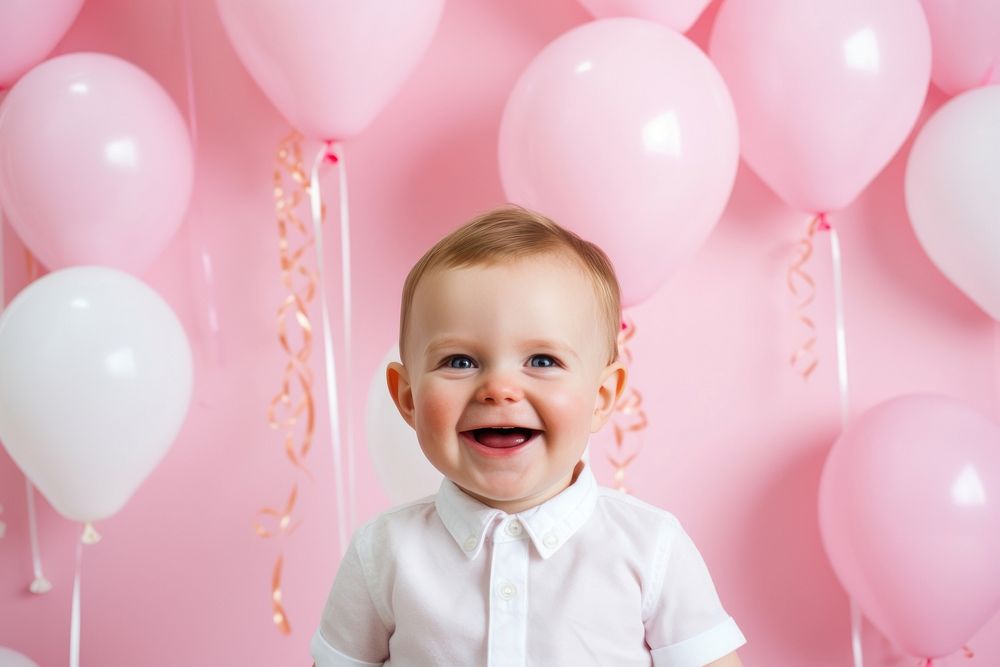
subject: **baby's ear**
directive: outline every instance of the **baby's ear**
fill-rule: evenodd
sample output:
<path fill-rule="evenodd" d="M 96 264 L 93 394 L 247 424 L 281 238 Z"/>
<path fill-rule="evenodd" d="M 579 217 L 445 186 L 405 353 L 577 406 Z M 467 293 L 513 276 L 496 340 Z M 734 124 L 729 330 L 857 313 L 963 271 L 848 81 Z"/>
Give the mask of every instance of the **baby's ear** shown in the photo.
<path fill-rule="evenodd" d="M 401 364 L 397 362 L 391 362 L 386 368 L 386 379 L 389 392 L 402 417 L 414 429 L 414 405 L 411 387 L 409 383 L 407 369 Z"/>
<path fill-rule="evenodd" d="M 592 419 L 591 432 L 595 433 L 601 429 L 609 418 L 620 398 L 623 394 L 627 383 L 627 370 L 621 362 L 614 362 L 605 368 L 601 376 L 601 383 L 598 388 L 597 398 Z"/>

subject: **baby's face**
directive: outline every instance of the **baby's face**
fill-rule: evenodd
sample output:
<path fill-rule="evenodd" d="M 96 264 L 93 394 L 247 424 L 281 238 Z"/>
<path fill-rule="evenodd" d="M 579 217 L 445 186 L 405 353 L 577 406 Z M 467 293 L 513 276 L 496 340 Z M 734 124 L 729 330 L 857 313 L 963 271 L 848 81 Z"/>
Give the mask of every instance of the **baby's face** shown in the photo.
<path fill-rule="evenodd" d="M 423 452 L 437 469 L 467 492 L 494 507 L 513 513 L 535 505 L 567 488 L 591 433 L 604 425 L 625 385 L 625 368 L 619 363 L 608 365 L 602 314 L 589 278 L 576 264 L 549 254 L 498 265 L 433 271 L 422 278 L 413 298 L 406 343 L 406 367 L 391 363 L 386 378 L 402 415 L 415 429 Z"/>

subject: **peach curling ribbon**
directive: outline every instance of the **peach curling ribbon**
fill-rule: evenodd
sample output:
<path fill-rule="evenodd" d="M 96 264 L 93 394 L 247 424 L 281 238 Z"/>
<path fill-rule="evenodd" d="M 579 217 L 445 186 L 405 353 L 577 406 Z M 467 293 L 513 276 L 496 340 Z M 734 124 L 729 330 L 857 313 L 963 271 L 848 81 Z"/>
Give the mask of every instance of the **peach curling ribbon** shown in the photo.
<path fill-rule="evenodd" d="M 607 457 L 614 468 L 615 488 L 621 491 L 629 492 L 624 483 L 626 471 L 638 456 L 642 448 L 641 439 L 637 439 L 631 447 L 626 447 L 626 436 L 630 433 L 638 435 L 647 427 L 648 421 L 642 406 L 642 395 L 630 386 L 615 405 L 612 420 L 615 444 L 613 453 Z M 632 366 L 632 355 L 627 343 L 634 337 L 636 330 L 634 323 L 628 318 L 623 318 L 618 338 L 619 355 L 625 357 L 627 365 Z"/>
<path fill-rule="evenodd" d="M 345 505 L 335 360 L 325 294 L 322 222 L 325 212 L 319 187 L 319 168 L 325 161 L 339 165 L 344 281 L 345 349 L 349 354 L 350 300 L 347 225 L 347 195 L 342 148 L 327 141 L 314 159 L 311 171 L 307 173 L 302 154 L 302 135 L 295 130 L 279 144 L 274 175 L 274 192 L 279 240 L 281 280 L 288 293 L 278 310 L 278 340 L 287 357 L 281 387 L 268 408 L 268 421 L 273 429 L 284 431 L 283 450 L 296 471 L 314 481 L 304 463 L 314 440 L 316 415 L 312 373 L 309 364 L 312 351 L 313 326 L 307 308 L 318 291 L 321 309 L 328 405 L 334 466 L 338 537 L 342 554 L 347 545 L 348 511 L 353 519 L 353 457 L 349 447 L 347 482 L 351 508 Z M 297 481 L 293 485 L 283 508 L 267 507 L 258 510 L 255 528 L 260 537 L 268 539 L 281 535 L 288 536 L 300 524 L 292 518 L 299 490 Z M 272 571 L 271 586 L 273 622 L 281 634 L 291 634 L 291 626 L 283 602 L 281 581 L 285 554 L 279 553 Z M 297 212 L 308 198 L 313 226 L 307 226 Z M 316 251 L 316 271 L 309 268 L 303 260 L 311 247 Z M 297 332 L 298 347 L 293 342 L 292 331 Z M 264 519 L 273 524 L 270 528 L 265 525 Z M 351 438 L 348 418 L 348 443 Z"/>
<path fill-rule="evenodd" d="M 307 311 L 316 291 L 316 274 L 302 261 L 312 242 L 308 229 L 296 211 L 306 198 L 309 180 L 302 161 L 301 135 L 294 131 L 279 144 L 273 180 L 279 244 L 280 280 L 288 292 L 277 312 L 277 330 L 279 343 L 287 358 L 279 391 L 272 400 L 266 413 L 269 426 L 283 432 L 282 444 L 285 455 L 295 469 L 311 479 L 311 475 L 303 461 L 310 452 L 314 436 L 315 412 L 312 386 L 312 374 L 309 364 L 312 347 L 312 325 Z M 297 480 L 292 486 L 283 509 L 266 507 L 257 511 L 256 532 L 263 539 L 290 535 L 298 525 L 292 517 L 298 494 Z M 290 634 L 291 628 L 283 605 L 281 585 L 284 554 L 279 552 L 272 571 L 271 586 L 273 622 L 282 634 Z M 275 525 L 266 527 L 264 518 Z M 298 333 L 293 342 L 292 333 Z"/>

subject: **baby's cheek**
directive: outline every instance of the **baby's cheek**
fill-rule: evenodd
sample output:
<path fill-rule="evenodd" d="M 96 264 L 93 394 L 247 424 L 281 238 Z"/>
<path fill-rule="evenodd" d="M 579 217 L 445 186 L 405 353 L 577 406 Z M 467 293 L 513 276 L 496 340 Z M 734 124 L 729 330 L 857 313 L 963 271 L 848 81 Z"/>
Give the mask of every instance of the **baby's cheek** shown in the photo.
<path fill-rule="evenodd" d="M 458 415 L 454 398 L 444 389 L 433 384 L 429 384 L 422 387 L 415 399 L 415 416 L 418 429 L 418 433 L 422 431 L 429 434 L 440 433 L 445 430 L 454 430 Z"/>
<path fill-rule="evenodd" d="M 597 396 L 591 392 L 575 388 L 567 388 L 551 392 L 547 400 L 550 410 L 550 419 L 556 419 L 563 428 L 579 427 L 581 429 L 589 428 L 589 422 Z"/>

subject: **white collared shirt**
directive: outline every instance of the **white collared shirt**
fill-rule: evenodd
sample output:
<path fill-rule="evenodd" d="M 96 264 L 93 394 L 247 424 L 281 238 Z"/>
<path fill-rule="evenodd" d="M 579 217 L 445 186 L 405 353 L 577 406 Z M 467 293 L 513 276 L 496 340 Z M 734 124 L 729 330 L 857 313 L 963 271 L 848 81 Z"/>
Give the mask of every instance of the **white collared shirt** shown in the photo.
<path fill-rule="evenodd" d="M 338 572 L 311 647 L 317 667 L 418 666 L 629 665 L 681 667 L 701 667 L 735 650 L 746 641 L 733 619 L 723 609 L 703 559 L 675 516 L 618 491 L 598 487 L 589 466 L 585 466 L 569 488 L 539 506 L 511 515 L 482 504 L 445 479 L 436 495 L 383 513 L 356 531 Z"/>

